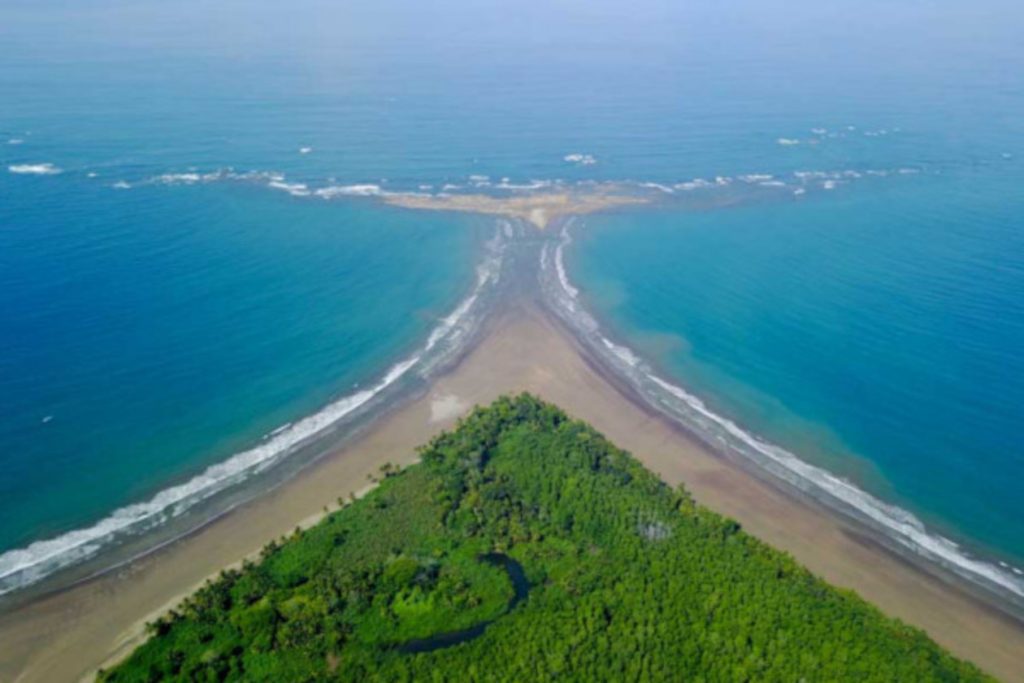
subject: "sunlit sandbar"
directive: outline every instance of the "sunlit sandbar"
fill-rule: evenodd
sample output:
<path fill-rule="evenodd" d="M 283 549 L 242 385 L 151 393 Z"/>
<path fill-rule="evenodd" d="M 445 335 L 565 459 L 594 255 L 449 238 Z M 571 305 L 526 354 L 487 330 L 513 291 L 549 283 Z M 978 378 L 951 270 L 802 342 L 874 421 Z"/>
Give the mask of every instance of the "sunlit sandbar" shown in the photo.
<path fill-rule="evenodd" d="M 544 192 L 506 197 L 499 197 L 481 194 L 446 195 L 395 194 L 386 197 L 385 201 L 392 205 L 408 208 L 444 211 L 454 211 L 496 215 L 522 219 L 542 230 L 546 228 L 553 220 L 571 215 L 585 215 L 622 206 L 643 204 L 649 201 L 648 197 L 626 194 L 617 184 L 596 185 L 588 190 Z"/>

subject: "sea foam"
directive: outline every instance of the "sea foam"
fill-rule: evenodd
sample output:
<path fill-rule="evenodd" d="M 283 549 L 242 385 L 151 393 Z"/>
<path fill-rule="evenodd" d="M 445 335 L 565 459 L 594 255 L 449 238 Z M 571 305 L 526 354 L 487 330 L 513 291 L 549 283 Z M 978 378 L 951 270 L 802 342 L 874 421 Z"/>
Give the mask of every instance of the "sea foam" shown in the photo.
<path fill-rule="evenodd" d="M 302 197 L 309 196 L 311 193 L 307 185 L 303 183 L 289 183 L 282 180 L 272 180 L 267 183 L 268 187 L 286 192 L 293 196 Z"/>
<path fill-rule="evenodd" d="M 602 333 L 599 322 L 580 304 L 579 291 L 570 282 L 564 268 L 563 251 L 571 243 L 570 224 L 565 226 L 557 243 L 546 245 L 541 254 L 542 291 L 551 310 L 569 325 L 585 345 L 612 366 L 617 375 L 626 380 L 648 404 L 683 425 L 717 450 L 723 450 L 747 461 L 838 511 L 860 520 L 883 535 L 905 551 L 935 563 L 973 583 L 1000 591 L 1019 604 L 1024 604 L 1024 570 L 1006 565 L 1002 566 L 971 556 L 956 543 L 931 531 L 912 512 L 884 502 L 848 481 L 801 459 L 794 454 L 747 431 L 731 420 L 715 413 L 697 396 L 657 375 L 648 363 L 625 345 L 615 343 Z"/>
<path fill-rule="evenodd" d="M 598 162 L 593 155 L 581 153 L 571 153 L 564 156 L 563 159 L 566 162 L 582 166 L 594 165 Z"/>
<path fill-rule="evenodd" d="M 646 188 L 654 189 L 667 194 L 674 194 L 675 190 L 671 187 L 660 183 L 647 181 L 649 182 L 640 182 L 638 186 Z"/>
<path fill-rule="evenodd" d="M 368 184 L 335 185 L 318 189 L 313 192 L 316 196 L 326 199 L 329 199 L 340 196 L 375 196 L 383 194 L 380 185 L 367 183 Z"/>
<path fill-rule="evenodd" d="M 420 349 L 394 365 L 370 388 L 357 391 L 329 404 L 313 415 L 282 425 L 265 436 L 259 444 L 213 465 L 184 483 L 166 488 L 148 500 L 122 507 L 92 525 L 0 554 L 0 595 L 31 585 L 56 572 L 96 557 L 103 549 L 123 540 L 152 530 L 182 515 L 200 503 L 273 467 L 319 436 L 369 408 L 372 401 L 415 369 L 423 377 L 457 353 L 481 320 L 476 310 L 481 299 L 499 280 L 504 254 L 503 232 L 500 227 L 494 239 L 487 243 L 484 258 L 477 270 L 477 280 L 471 292 L 451 313 L 440 320 Z"/>
<path fill-rule="evenodd" d="M 40 163 L 36 164 L 16 164 L 8 166 L 8 171 L 13 174 L 32 175 L 54 175 L 62 173 L 63 170 L 51 163 Z"/>

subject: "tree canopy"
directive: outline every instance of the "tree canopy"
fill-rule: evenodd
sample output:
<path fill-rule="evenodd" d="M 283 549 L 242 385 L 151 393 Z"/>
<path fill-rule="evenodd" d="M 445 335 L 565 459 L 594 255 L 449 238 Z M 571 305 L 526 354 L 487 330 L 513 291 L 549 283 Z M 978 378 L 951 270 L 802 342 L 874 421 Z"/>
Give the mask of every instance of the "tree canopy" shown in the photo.
<path fill-rule="evenodd" d="M 120 665 L 100 674 L 100 681 L 319 681 L 324 680 L 433 681 L 935 681 L 990 680 L 974 667 L 951 656 L 920 631 L 885 616 L 851 592 L 830 587 L 787 556 L 744 533 L 737 523 L 697 505 L 684 489 L 672 489 L 585 423 L 570 419 L 557 408 L 524 393 L 479 409 L 421 449 L 422 463 L 400 471 L 384 467 L 382 484 L 366 497 L 331 514 L 314 527 L 266 546 L 260 559 L 209 582 L 179 608 L 150 626 L 151 637 Z M 401 645 L 478 626 L 487 627 L 456 645 L 412 652 Z M 514 560 L 530 584 L 526 599 L 515 599 L 511 575 L 499 563 L 480 561 L 496 553 Z"/>

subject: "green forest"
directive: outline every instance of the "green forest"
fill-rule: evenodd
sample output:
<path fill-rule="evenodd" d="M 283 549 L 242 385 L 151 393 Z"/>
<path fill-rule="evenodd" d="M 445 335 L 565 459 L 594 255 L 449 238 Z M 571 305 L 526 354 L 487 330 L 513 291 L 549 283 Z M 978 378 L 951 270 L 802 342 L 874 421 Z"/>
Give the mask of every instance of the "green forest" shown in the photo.
<path fill-rule="evenodd" d="M 118 667 L 100 673 L 100 681 L 770 681 L 933 681 L 990 680 L 973 666 L 954 658 L 918 630 L 887 617 L 855 595 L 818 580 L 788 556 L 743 533 L 739 524 L 697 505 L 685 489 L 672 489 L 586 424 L 527 394 L 482 407 L 420 450 L 421 463 L 400 471 L 384 465 L 378 486 L 366 496 L 326 516 L 318 525 L 267 545 L 259 560 L 220 575 L 165 617 L 149 625 L 150 638 Z"/>

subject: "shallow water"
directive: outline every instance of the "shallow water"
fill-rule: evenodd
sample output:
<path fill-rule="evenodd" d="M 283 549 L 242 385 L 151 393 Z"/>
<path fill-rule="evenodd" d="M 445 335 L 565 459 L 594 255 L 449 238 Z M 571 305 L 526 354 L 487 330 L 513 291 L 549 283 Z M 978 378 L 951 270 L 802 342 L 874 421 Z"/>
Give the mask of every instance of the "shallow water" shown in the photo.
<path fill-rule="evenodd" d="M 880 187 L 862 187 L 802 205 L 780 204 L 706 213 L 663 212 L 588 219 L 569 258 L 569 270 L 614 329 L 718 409 L 761 435 L 837 472 L 889 500 L 911 508 L 939 529 L 986 551 L 1001 551 L 1018 563 L 1024 556 L 1024 519 L 1015 503 L 1024 473 L 1021 426 L 1024 419 L 1024 261 L 1024 202 L 1010 180 L 966 170 Z"/>

